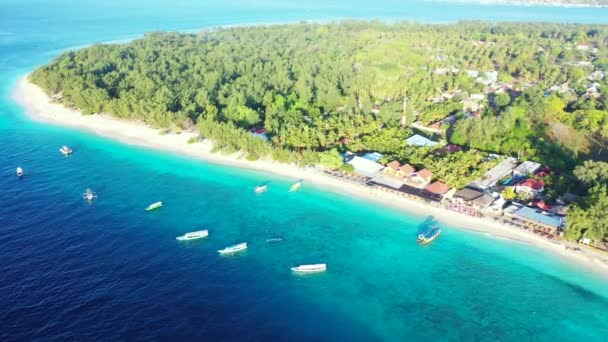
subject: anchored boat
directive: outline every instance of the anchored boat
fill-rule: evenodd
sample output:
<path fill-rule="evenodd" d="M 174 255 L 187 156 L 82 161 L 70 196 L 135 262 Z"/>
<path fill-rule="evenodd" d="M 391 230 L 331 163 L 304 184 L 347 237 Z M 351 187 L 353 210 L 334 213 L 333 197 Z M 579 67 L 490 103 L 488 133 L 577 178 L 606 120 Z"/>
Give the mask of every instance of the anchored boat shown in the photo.
<path fill-rule="evenodd" d="M 208 235 L 208 230 L 201 230 L 199 231 L 191 232 L 184 234 L 186 235 L 176 237 L 176 240 L 183 241 L 189 240 L 193 240 L 207 237 Z"/>
<path fill-rule="evenodd" d="M 263 185 L 261 186 L 256 186 L 254 190 L 256 194 L 257 193 L 263 193 L 267 191 L 268 189 L 268 185 Z"/>
<path fill-rule="evenodd" d="M 231 254 L 239 252 L 244 250 L 248 248 L 247 243 L 240 243 L 235 245 L 224 248 L 225 249 L 218 250 L 218 253 L 223 255 L 227 254 Z"/>
<path fill-rule="evenodd" d="M 73 153 L 72 149 L 65 145 L 58 150 L 64 155 L 67 156 L 72 154 Z"/>
<path fill-rule="evenodd" d="M 289 192 L 294 192 L 300 189 L 302 185 L 303 180 L 299 180 L 299 181 L 293 184 Z"/>
<path fill-rule="evenodd" d="M 306 273 L 310 273 L 323 272 L 327 270 L 327 265 L 325 264 L 312 264 L 308 265 L 301 265 L 296 267 L 292 267 L 291 270 L 295 272 Z"/>
<path fill-rule="evenodd" d="M 162 207 L 163 204 L 162 201 L 158 201 L 148 206 L 145 210 L 147 211 L 151 211 L 159 208 Z"/>
<path fill-rule="evenodd" d="M 420 233 L 418 236 L 417 242 L 421 244 L 428 244 L 430 243 L 438 237 L 441 233 L 441 229 L 436 225 L 435 224 L 428 232 L 424 233 Z"/>
<path fill-rule="evenodd" d="M 92 202 L 94 198 L 97 198 L 97 196 L 91 189 L 87 188 L 85 192 L 84 194 L 83 192 L 83 199 L 85 199 L 90 202 Z"/>
<path fill-rule="evenodd" d="M 270 238 L 265 241 L 268 243 L 278 243 L 283 241 L 283 238 L 281 237 L 272 237 L 274 238 Z"/>
<path fill-rule="evenodd" d="M 22 177 L 23 175 L 23 169 L 21 167 L 17 167 L 16 172 L 16 173 L 18 177 Z"/>

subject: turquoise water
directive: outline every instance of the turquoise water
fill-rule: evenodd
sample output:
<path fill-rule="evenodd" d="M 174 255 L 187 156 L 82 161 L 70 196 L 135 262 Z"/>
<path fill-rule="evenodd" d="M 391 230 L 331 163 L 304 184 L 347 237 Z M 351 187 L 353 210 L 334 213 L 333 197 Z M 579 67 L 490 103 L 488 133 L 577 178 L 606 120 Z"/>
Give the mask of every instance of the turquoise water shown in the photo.
<path fill-rule="evenodd" d="M 57 339 L 100 340 L 151 339 L 230 340 L 494 340 L 603 341 L 608 334 L 608 281 L 528 245 L 446 227 L 440 239 L 425 248 L 415 244 L 416 232 L 425 224 L 426 217 L 405 214 L 307 185 L 299 193 L 287 193 L 293 180 L 268 174 L 213 165 L 125 145 L 75 131 L 30 122 L 9 98 L 15 79 L 64 50 L 97 41 L 124 40 L 154 29 L 182 30 L 221 25 L 351 17 L 418 20 L 440 22 L 467 19 L 603 22 L 608 10 L 443 5 L 392 1 L 361 2 L 334 1 L 331 6 L 316 0 L 300 6 L 280 1 L 235 1 L 228 5 L 206 4 L 193 1 L 174 1 L 168 6 L 159 1 L 140 1 L 127 5 L 113 0 L 90 6 L 64 0 L 49 6 L 42 1 L 4 1 L 0 16 L 0 229 L 0 340 Z M 328 262 L 328 273 L 296 277 L 288 270 L 292 265 Z M 175 236 L 202 228 L 210 229 L 209 239 L 188 243 L 176 243 Z M 249 241 L 249 251 L 232 257 L 218 257 L 216 250 L 241 241 Z M 99 199 L 90 206 L 80 198 L 87 186 L 99 193 Z M 255 196 L 251 187 L 264 182 L 271 184 L 268 193 Z M 149 203 L 163 199 L 165 206 L 152 214 L 143 210 Z M 65 159 L 56 150 L 67 143 L 76 153 Z M 264 239 L 283 235 L 284 242 L 268 246 Z M 23 180 L 13 177 L 18 164 L 27 171 Z"/>

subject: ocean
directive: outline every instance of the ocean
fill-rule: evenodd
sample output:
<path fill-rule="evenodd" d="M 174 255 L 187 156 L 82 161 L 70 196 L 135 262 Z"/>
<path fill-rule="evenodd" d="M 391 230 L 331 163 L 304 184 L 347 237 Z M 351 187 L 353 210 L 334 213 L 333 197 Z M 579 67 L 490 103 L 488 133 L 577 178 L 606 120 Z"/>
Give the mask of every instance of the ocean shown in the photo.
<path fill-rule="evenodd" d="M 31 122 L 9 96 L 18 78 L 65 50 L 101 41 L 124 41 L 154 30 L 192 30 L 214 26 L 354 18 L 448 22 L 467 19 L 602 23 L 608 19 L 608 9 L 456 5 L 406 1 L 323 1 L 235 0 L 228 4 L 190 0 L 160 1 L 81 1 L 3 0 L 0 17 L 0 340 L 169 340 L 272 341 L 276 340 L 429 341 L 606 341 L 608 334 L 608 280 L 529 245 L 445 226 L 443 235 L 428 247 L 415 244 L 417 231 L 426 225 L 427 216 L 400 212 L 305 184 L 299 193 L 287 192 L 294 180 L 270 174 L 209 164 L 187 158 L 131 146 L 73 130 Z M 327 262 L 328 272 L 298 277 L 289 270 L 294 265 Z M 245 240 L 250 246 L 245 253 L 221 258 L 216 250 Z M 174 237 L 199 229 L 209 229 L 210 238 L 179 244 Z M 85 188 L 92 188 L 100 196 L 90 205 L 81 198 Z M 57 149 L 63 144 L 73 147 L 74 155 L 64 158 Z M 162 199 L 164 207 L 148 214 L 143 208 Z M 256 196 L 253 186 L 268 182 L 269 192 Z M 281 244 L 267 244 L 266 238 L 283 236 Z M 14 176 L 17 165 L 25 169 L 23 180 Z"/>

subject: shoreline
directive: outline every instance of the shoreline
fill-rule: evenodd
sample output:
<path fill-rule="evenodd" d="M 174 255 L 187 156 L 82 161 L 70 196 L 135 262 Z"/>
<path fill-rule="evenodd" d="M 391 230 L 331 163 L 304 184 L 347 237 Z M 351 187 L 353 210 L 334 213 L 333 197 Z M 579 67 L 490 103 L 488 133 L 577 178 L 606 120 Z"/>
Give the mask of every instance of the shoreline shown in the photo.
<path fill-rule="evenodd" d="M 540 1 L 534 2 L 527 2 L 523 0 L 425 0 L 431 2 L 455 4 L 466 5 L 474 5 L 487 6 L 491 5 L 504 6 L 533 7 L 547 7 L 570 8 L 608 8 L 608 4 L 599 4 L 577 3 L 565 3 L 558 1 L 554 1 L 544 2 Z"/>
<path fill-rule="evenodd" d="M 211 152 L 213 147 L 212 143 L 207 140 L 200 142 L 189 144 L 188 139 L 198 137 L 197 133 L 188 132 L 161 135 L 158 130 L 139 122 L 124 120 L 105 115 L 81 115 L 79 111 L 65 107 L 61 104 L 51 103 L 49 98 L 42 89 L 28 81 L 26 75 L 17 81 L 11 98 L 22 107 L 29 118 L 38 122 L 77 129 L 122 142 L 131 145 L 178 154 L 211 163 L 265 172 L 295 179 L 302 179 L 307 182 L 344 196 L 352 196 L 412 214 L 433 216 L 439 221 L 455 228 L 475 233 L 488 234 L 516 242 L 529 244 L 553 253 L 564 261 L 583 266 L 608 280 L 608 255 L 595 250 L 564 241 L 556 242 L 549 241 L 532 233 L 512 228 L 489 219 L 476 218 L 377 189 L 335 178 L 315 168 L 303 168 L 266 159 L 251 162 L 241 157 L 241 153 L 226 155 Z M 577 252 L 566 247 L 577 247 L 581 250 Z"/>

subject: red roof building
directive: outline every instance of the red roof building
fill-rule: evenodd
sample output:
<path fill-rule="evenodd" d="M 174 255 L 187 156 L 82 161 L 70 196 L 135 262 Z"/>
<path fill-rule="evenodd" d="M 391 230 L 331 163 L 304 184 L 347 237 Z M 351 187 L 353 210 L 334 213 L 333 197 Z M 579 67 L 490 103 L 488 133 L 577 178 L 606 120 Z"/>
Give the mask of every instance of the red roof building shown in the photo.
<path fill-rule="evenodd" d="M 407 164 L 400 166 L 400 170 L 402 171 L 404 175 L 408 176 L 415 172 L 416 171 L 415 168 L 408 164 Z"/>
<path fill-rule="evenodd" d="M 437 181 L 425 187 L 425 190 L 430 193 L 438 195 L 442 195 L 446 193 L 450 190 L 449 186 L 439 181 Z"/>

